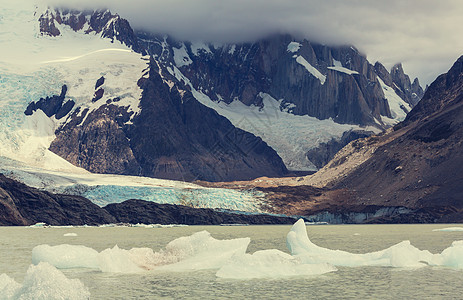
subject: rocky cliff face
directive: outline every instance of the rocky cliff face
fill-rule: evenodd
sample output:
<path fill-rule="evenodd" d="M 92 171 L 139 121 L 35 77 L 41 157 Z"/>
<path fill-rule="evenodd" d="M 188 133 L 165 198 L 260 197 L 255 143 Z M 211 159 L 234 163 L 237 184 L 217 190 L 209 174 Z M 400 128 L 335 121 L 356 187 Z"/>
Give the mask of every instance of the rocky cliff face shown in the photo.
<path fill-rule="evenodd" d="M 103 38 L 108 38 L 114 41 L 115 39 L 125 44 L 137 52 L 143 53 L 143 49 L 139 45 L 138 39 L 128 21 L 122 18 L 117 14 L 113 14 L 108 10 L 98 10 L 94 11 L 90 10 L 84 11 L 80 11 L 64 9 L 49 9 L 39 17 L 40 32 L 44 35 L 54 36 L 58 36 L 62 33 L 59 28 L 65 25 L 76 31 L 82 31 L 86 33 L 93 33 L 99 35 Z"/>
<path fill-rule="evenodd" d="M 416 77 L 413 82 L 413 84 L 410 80 L 409 76 L 405 74 L 403 68 L 401 64 L 397 64 L 392 67 L 390 74 L 393 84 L 392 86 L 398 95 L 413 107 L 418 103 L 423 96 L 424 92 L 419 83 L 419 81 Z"/>
<path fill-rule="evenodd" d="M 367 61 L 366 57 L 353 47 L 332 47 L 318 44 L 305 40 L 297 42 L 291 35 L 281 35 L 273 36 L 255 43 L 231 45 L 210 45 L 187 42 L 177 42 L 165 37 L 151 36 L 145 33 L 143 37 L 143 45 L 164 64 L 174 64 L 189 80 L 195 89 L 207 95 L 213 100 L 229 103 L 238 100 L 247 105 L 262 106 L 262 100 L 259 93 L 266 93 L 277 99 L 281 99 L 281 109 L 287 109 L 292 113 L 298 115 L 307 115 L 322 119 L 331 118 L 339 123 L 379 126 L 383 117 L 392 118 L 390 108 L 378 78 L 382 78 L 385 84 L 402 92 L 402 98 L 414 106 L 423 93 L 416 79 L 413 90 L 409 78 L 403 72 L 401 65 L 393 68 L 393 73 L 389 73 L 386 69 L 373 66 Z"/>

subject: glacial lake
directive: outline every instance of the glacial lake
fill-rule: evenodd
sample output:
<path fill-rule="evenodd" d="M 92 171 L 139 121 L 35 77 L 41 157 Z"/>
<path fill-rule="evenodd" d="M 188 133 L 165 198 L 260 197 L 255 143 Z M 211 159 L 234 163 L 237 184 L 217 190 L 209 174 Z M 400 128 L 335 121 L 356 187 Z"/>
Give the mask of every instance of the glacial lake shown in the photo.
<path fill-rule="evenodd" d="M 134 273 L 114 273 L 85 268 L 60 269 L 68 279 L 78 279 L 88 288 L 92 299 L 355 299 L 461 299 L 463 294 L 463 269 L 439 266 L 430 266 L 407 268 L 398 268 L 383 266 L 357 266 L 353 267 L 337 266 L 335 271 L 319 275 L 303 276 L 275 276 L 271 278 L 249 279 L 234 279 L 220 278 L 216 275 L 217 269 L 174 272 L 153 270 Z M 251 254 L 259 250 L 275 249 L 289 253 L 286 243 L 286 237 L 292 226 L 269 226 L 197 226 L 166 228 L 110 227 L 102 228 L 48 228 L 0 227 L 0 274 L 4 273 L 21 285 L 31 264 L 33 248 L 41 244 L 56 245 L 83 245 L 99 252 L 117 245 L 122 249 L 140 248 L 147 247 L 156 252 L 164 248 L 172 240 L 206 230 L 217 240 L 224 240 L 249 237 L 250 242 L 246 252 Z M 413 246 L 422 250 L 428 250 L 433 253 L 439 253 L 450 246 L 453 241 L 463 240 L 463 232 L 454 231 L 446 232 L 433 230 L 451 227 L 463 227 L 463 225 L 431 224 L 427 225 L 310 225 L 306 227 L 308 236 L 313 243 L 326 249 L 338 249 L 354 253 L 364 253 L 382 250 L 408 239 Z M 463 257 L 456 257 L 463 262 Z"/>

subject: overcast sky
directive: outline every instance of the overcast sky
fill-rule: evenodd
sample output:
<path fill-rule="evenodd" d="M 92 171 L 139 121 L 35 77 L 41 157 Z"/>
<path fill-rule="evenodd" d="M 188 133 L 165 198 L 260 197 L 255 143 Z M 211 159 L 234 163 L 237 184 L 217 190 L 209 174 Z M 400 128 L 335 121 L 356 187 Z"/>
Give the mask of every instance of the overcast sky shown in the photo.
<path fill-rule="evenodd" d="M 463 54 L 463 36 L 461 32 L 463 25 L 463 0 L 457 0 L 225 0 L 55 0 L 48 0 L 57 3 L 63 3 L 68 6 L 72 3 L 80 8 L 107 7 L 129 20 L 133 28 L 143 28 L 151 31 L 170 34 L 179 39 L 186 40 L 201 40 L 215 42 L 231 42 L 250 41 L 277 32 L 297 34 L 311 40 L 328 44 L 352 44 L 366 54 L 370 62 L 380 61 L 388 68 L 398 62 L 402 62 L 405 70 L 412 78 L 418 76 L 423 86 L 431 82 L 440 74 L 446 72 L 457 58 Z"/>

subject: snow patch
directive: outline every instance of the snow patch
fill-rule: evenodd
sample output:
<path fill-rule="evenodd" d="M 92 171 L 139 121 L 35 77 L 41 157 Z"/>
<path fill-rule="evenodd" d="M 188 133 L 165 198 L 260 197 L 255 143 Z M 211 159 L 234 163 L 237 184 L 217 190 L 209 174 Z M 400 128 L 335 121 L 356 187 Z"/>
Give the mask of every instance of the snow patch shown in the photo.
<path fill-rule="evenodd" d="M 343 67 L 341 62 L 334 59 L 333 58 L 333 62 L 334 66 L 328 67 L 328 69 L 336 71 L 350 75 L 356 74 L 360 74 L 356 71 L 354 71 L 347 68 Z"/>
<path fill-rule="evenodd" d="M 323 85 L 324 84 L 326 80 L 326 76 L 324 75 L 309 63 L 306 59 L 299 55 L 299 56 L 296 57 L 296 62 L 297 62 L 301 65 L 311 74 L 315 77 L 321 81 L 319 82 Z"/>
<path fill-rule="evenodd" d="M 201 53 L 212 54 L 212 52 L 207 44 L 206 44 L 202 42 L 195 42 L 191 44 L 191 49 L 194 55 L 199 56 Z"/>
<path fill-rule="evenodd" d="M 302 45 L 300 43 L 296 42 L 290 42 L 287 47 L 287 51 L 293 53 L 294 53 L 298 52 Z"/>
<path fill-rule="evenodd" d="M 229 50 L 228 53 L 228 54 L 233 55 L 235 53 L 236 49 L 236 45 L 234 44 L 232 45 L 231 45 Z"/>
<path fill-rule="evenodd" d="M 277 100 L 265 93 L 259 93 L 263 103 L 263 107 L 247 106 L 238 100 L 236 100 L 229 104 L 222 102 L 214 102 L 205 95 L 197 91 L 193 91 L 194 96 L 203 104 L 213 109 L 231 121 L 233 125 L 260 137 L 279 154 L 288 169 L 293 170 L 312 171 L 317 169 L 307 158 L 306 155 L 307 151 L 318 146 L 321 143 L 325 143 L 329 141 L 333 138 L 338 139 L 342 136 L 344 132 L 354 129 L 361 129 L 359 126 L 335 123 L 332 119 L 320 120 L 314 117 L 293 115 L 287 111 L 294 107 L 290 105 L 282 109 L 281 106 L 282 101 Z"/>
<path fill-rule="evenodd" d="M 402 121 L 406 118 L 407 113 L 411 111 L 410 105 L 397 95 L 393 88 L 388 86 L 378 77 L 377 77 L 383 90 L 385 97 L 387 100 L 391 111 L 392 119 L 382 116 L 381 117 L 384 123 L 391 125 L 397 124 Z"/>
<path fill-rule="evenodd" d="M 179 68 L 189 65 L 193 62 L 192 61 L 187 52 L 185 45 L 182 42 L 182 46 L 179 48 L 172 47 L 174 54 L 174 59 L 175 65 Z"/>

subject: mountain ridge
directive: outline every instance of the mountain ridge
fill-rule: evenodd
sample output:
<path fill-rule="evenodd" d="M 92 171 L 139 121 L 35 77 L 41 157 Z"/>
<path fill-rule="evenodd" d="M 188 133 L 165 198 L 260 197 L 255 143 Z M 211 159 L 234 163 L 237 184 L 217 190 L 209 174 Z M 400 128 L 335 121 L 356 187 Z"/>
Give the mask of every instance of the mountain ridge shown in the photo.
<path fill-rule="evenodd" d="M 53 11 L 49 9 L 41 22 L 50 26 L 41 26 L 42 33 L 54 36 L 52 24 L 68 25 L 74 30 L 100 34 L 100 36 L 118 40 L 130 47 L 135 51 L 152 55 L 164 73 L 162 78 L 167 85 L 176 84 L 180 90 L 195 90 L 193 98 L 204 97 L 200 102 L 214 109 L 214 102 L 230 104 L 237 100 L 248 106 L 263 107 L 264 103 L 262 95 L 267 93 L 280 102 L 278 109 L 296 116 L 302 115 L 363 126 L 367 125 L 383 129 L 403 118 L 411 104 L 411 83 L 399 64 L 392 76 L 383 66 L 381 75 L 391 77 L 391 90 L 402 91 L 398 86 L 406 86 L 403 97 L 408 103 L 396 96 L 394 106 L 390 106 L 383 90 L 387 88 L 377 78 L 381 77 L 375 73 L 381 64 L 370 65 L 364 56 L 351 46 L 332 48 L 323 45 L 313 44 L 306 40 L 295 42 L 293 36 L 281 35 L 250 44 L 213 46 L 209 44 L 175 41 L 170 37 L 134 32 L 127 21 L 108 11 L 87 11 L 83 12 L 60 9 Z M 236 126 L 261 137 L 282 156 L 286 166 L 296 170 L 313 170 L 314 166 L 306 154 L 311 148 L 296 150 L 290 148 L 302 148 L 293 141 L 288 141 L 288 146 L 279 146 L 277 137 L 273 131 L 262 127 L 260 117 L 243 127 L 241 121 L 229 119 Z M 65 153 L 53 146 L 54 151 L 64 157 L 75 157 L 80 156 L 70 149 Z M 145 172 L 135 172 L 133 167 L 123 168 L 117 167 L 118 172 L 130 174 L 150 174 Z M 326 142 L 332 139 L 341 140 L 342 132 L 324 137 Z M 95 97 L 105 97 L 103 88 L 95 91 Z M 93 167 L 92 171 L 105 172 L 116 169 L 99 169 Z M 421 89 L 418 84 L 413 92 L 420 94 Z M 183 178 L 178 174 L 167 178 Z M 272 173 L 256 174 L 252 176 L 269 175 Z M 232 180 L 245 177 L 227 177 Z M 347 130 L 360 130 L 357 126 Z M 125 28 L 121 32 L 115 28 Z M 74 165 L 79 160 L 73 159 Z M 237 54 L 247 52 L 243 56 Z M 82 164 L 88 168 L 89 164 Z"/>

